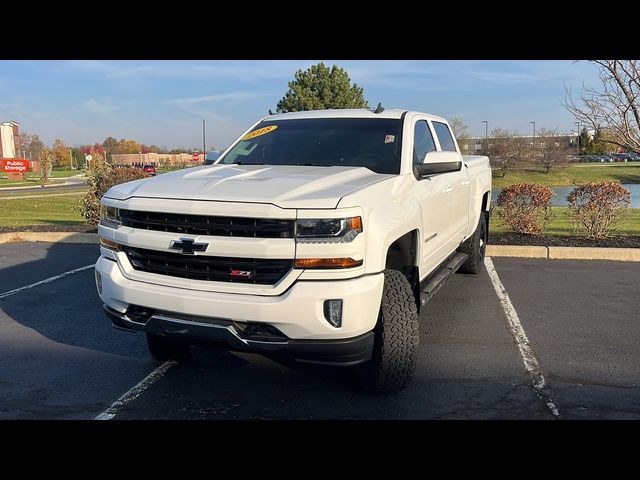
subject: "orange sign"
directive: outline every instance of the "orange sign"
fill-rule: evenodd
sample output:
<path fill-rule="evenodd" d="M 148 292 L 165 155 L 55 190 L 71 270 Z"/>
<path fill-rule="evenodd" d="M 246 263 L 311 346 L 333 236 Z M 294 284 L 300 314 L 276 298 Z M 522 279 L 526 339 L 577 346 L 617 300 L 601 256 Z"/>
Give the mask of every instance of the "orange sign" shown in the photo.
<path fill-rule="evenodd" d="M 21 159 L 5 159 L 1 161 L 2 171 L 8 173 L 23 173 L 29 171 L 29 161 Z"/>

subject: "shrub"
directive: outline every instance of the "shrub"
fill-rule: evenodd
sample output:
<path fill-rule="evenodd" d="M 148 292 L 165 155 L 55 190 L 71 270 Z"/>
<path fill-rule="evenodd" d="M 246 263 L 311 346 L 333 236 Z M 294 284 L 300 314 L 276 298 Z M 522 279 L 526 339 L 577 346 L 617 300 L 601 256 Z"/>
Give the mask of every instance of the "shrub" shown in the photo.
<path fill-rule="evenodd" d="M 511 230 L 520 233 L 534 235 L 540 234 L 552 218 L 551 199 L 555 194 L 551 188 L 538 184 L 522 183 L 508 186 L 502 190 L 497 200 L 498 207 L 497 212 L 498 216 L 504 220 Z"/>
<path fill-rule="evenodd" d="M 100 200 L 104 195 L 112 186 L 131 181 L 146 178 L 145 172 L 141 169 L 131 168 L 113 168 L 105 162 L 103 158 L 100 154 L 92 152 L 93 159 L 91 167 L 88 172 L 88 177 L 87 182 L 89 189 L 86 195 L 80 199 L 80 203 L 79 210 L 89 224 L 97 225 L 100 219 Z"/>
<path fill-rule="evenodd" d="M 569 203 L 567 212 L 576 226 L 576 231 L 584 231 L 587 237 L 594 238 L 606 238 L 610 231 L 623 216 L 630 204 L 630 192 L 618 182 L 610 182 L 600 181 L 578 186 L 568 195 L 567 199 Z"/>

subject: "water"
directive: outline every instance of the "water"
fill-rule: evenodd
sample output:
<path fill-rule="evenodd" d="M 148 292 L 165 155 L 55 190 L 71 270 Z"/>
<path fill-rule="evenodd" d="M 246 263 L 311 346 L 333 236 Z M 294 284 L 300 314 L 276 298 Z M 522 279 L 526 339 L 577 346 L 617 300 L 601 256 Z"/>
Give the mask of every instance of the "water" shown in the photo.
<path fill-rule="evenodd" d="M 552 200 L 552 206 L 562 207 L 567 206 L 567 202 L 566 198 L 575 187 L 571 186 L 562 186 L 558 187 L 551 187 L 556 194 L 556 195 Z M 635 208 L 640 208 L 640 184 L 622 184 L 631 194 L 631 202 L 630 207 Z M 502 189 L 494 189 L 492 192 L 492 201 L 495 203 Z"/>

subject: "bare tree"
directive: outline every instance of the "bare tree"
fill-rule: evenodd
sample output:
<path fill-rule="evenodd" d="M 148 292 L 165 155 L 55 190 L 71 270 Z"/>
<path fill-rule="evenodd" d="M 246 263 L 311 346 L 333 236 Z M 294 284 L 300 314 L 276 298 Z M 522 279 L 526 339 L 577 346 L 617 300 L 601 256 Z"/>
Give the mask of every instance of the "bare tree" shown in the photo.
<path fill-rule="evenodd" d="M 640 73 L 636 60 L 596 60 L 592 62 L 600 69 L 600 84 L 599 88 L 583 86 L 578 101 L 574 100 L 571 89 L 567 87 L 564 105 L 576 118 L 581 124 L 589 126 L 593 129 L 606 129 L 610 134 L 602 141 L 640 153 Z"/>
<path fill-rule="evenodd" d="M 449 123 L 450 126 L 455 137 L 458 141 L 459 144 L 462 139 L 467 139 L 469 136 L 468 127 L 460 118 L 454 117 Z"/>
<path fill-rule="evenodd" d="M 509 170 L 513 169 L 519 162 L 520 164 L 527 150 L 526 140 L 516 131 L 505 129 L 498 128 L 491 131 L 486 148 L 493 168 L 500 168 L 501 177 L 504 178 Z"/>
<path fill-rule="evenodd" d="M 546 168 L 546 173 L 548 173 L 552 167 L 562 165 L 568 164 L 566 149 L 564 148 L 563 143 L 566 142 L 566 137 L 561 135 L 557 130 L 553 130 L 541 128 L 536 136 L 536 161 Z"/>

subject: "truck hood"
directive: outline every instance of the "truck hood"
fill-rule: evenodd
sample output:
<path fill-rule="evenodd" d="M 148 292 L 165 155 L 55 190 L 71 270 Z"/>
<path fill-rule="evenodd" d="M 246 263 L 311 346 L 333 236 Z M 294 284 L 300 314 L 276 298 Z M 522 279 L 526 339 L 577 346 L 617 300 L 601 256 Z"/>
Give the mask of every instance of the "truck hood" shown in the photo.
<path fill-rule="evenodd" d="M 282 208 L 335 208 L 343 196 L 366 186 L 393 176 L 388 174 L 377 174 L 364 167 L 339 167 L 232 165 L 212 165 L 181 170 L 114 186 L 107 192 L 106 197 L 123 200 L 131 197 L 135 197 L 264 203 L 274 204 Z"/>

